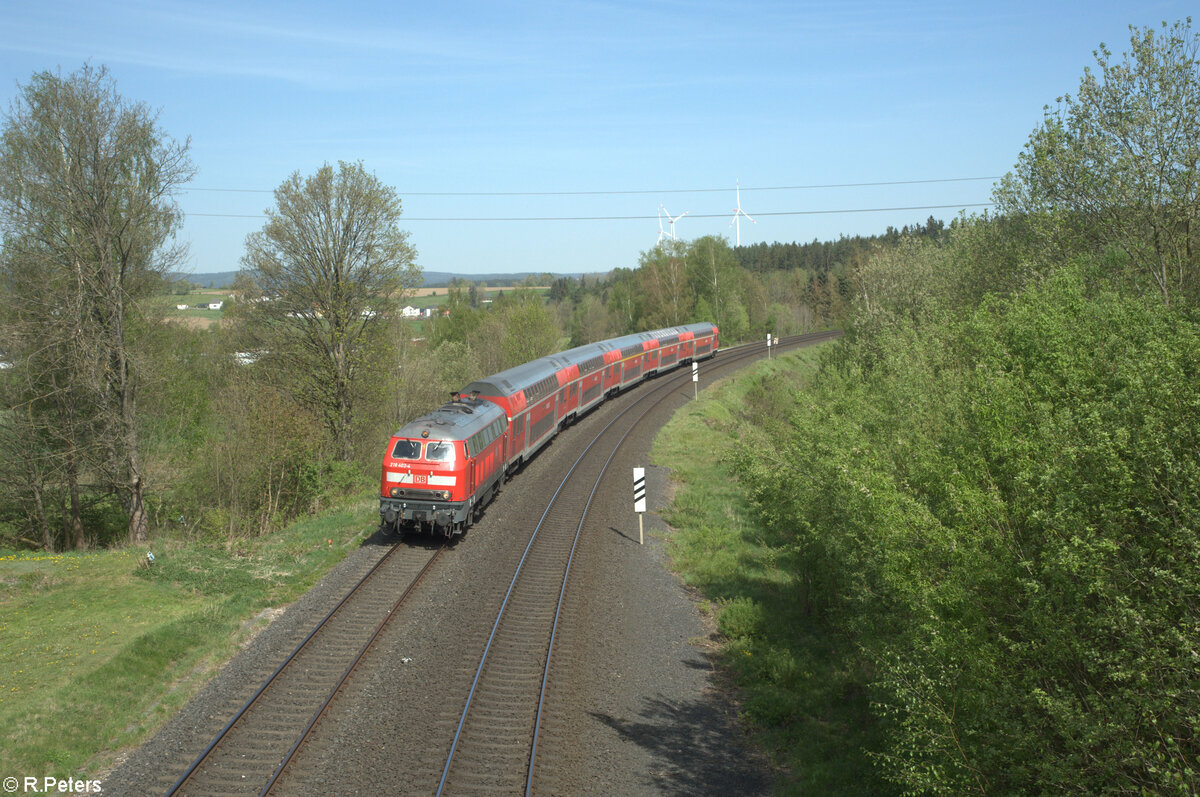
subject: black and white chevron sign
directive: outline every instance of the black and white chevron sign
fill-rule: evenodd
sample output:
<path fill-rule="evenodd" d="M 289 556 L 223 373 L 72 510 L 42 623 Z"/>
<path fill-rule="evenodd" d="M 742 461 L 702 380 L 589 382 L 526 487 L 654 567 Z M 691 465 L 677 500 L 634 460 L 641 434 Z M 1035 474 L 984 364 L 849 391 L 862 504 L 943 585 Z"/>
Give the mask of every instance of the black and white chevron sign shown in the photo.
<path fill-rule="evenodd" d="M 646 510 L 646 493 L 645 468 L 634 468 L 634 511 L 638 513 L 644 513 Z"/>

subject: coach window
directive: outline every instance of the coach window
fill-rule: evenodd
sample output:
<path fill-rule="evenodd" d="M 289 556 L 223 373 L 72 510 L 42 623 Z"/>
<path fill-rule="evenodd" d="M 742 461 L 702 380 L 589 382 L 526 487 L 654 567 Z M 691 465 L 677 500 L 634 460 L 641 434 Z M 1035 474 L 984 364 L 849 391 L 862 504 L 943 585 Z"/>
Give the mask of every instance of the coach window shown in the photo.
<path fill-rule="evenodd" d="M 449 442 L 440 442 L 430 441 L 426 447 L 426 461 L 444 462 L 453 461 L 454 457 L 454 453 L 453 444 Z"/>
<path fill-rule="evenodd" d="M 397 441 L 391 456 L 396 459 L 415 460 L 419 460 L 421 455 L 421 445 L 419 441 L 406 440 L 402 439 Z"/>

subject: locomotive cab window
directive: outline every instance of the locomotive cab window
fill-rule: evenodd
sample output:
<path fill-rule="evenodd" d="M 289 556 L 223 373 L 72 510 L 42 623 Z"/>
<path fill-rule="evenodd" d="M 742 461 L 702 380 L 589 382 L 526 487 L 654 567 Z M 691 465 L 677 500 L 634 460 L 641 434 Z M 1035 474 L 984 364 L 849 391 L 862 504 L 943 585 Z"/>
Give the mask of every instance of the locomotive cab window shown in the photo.
<path fill-rule="evenodd" d="M 419 460 L 421 456 L 421 444 L 417 441 L 401 439 L 397 441 L 392 453 L 392 457 L 396 459 L 413 460 Z"/>
<path fill-rule="evenodd" d="M 454 451 L 453 444 L 449 442 L 444 442 L 430 441 L 426 447 L 426 460 L 437 462 L 449 462 L 454 460 Z"/>

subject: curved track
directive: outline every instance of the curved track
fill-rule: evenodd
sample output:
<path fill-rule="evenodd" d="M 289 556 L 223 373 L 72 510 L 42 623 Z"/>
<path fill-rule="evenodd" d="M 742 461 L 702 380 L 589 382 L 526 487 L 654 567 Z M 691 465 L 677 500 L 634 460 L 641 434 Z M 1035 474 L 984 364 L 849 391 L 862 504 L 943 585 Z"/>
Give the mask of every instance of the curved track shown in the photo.
<path fill-rule="evenodd" d="M 618 415 L 589 443 L 559 486 L 533 532 L 495 620 L 464 707 L 438 788 L 438 794 L 490 792 L 533 792 L 538 736 L 556 631 L 576 546 L 592 501 L 618 449 L 651 410 L 676 395 L 679 387 L 691 379 L 690 369 L 678 369 L 640 389 L 637 399 Z M 765 344 L 726 351 L 715 365 L 725 369 L 762 354 Z M 792 346 L 825 338 L 828 332 L 784 341 Z"/>
<path fill-rule="evenodd" d="M 691 397 L 689 368 L 673 370 L 630 390 L 632 400 L 586 447 L 551 498 L 519 561 L 492 626 L 467 694 L 452 739 L 427 739 L 430 746 L 447 750 L 438 793 L 531 791 L 535 784 L 538 731 L 549 678 L 555 634 L 573 554 L 591 502 L 616 452 L 647 412 L 671 398 Z M 434 552 L 399 544 L 379 561 L 276 670 L 166 793 L 170 795 L 267 794 L 372 643 L 445 549 Z M 708 383 L 712 375 L 741 366 L 746 359 L 765 356 L 765 343 L 724 350 L 701 365 L 702 378 Z M 782 348 L 830 338 L 840 333 L 815 333 L 781 341 Z"/>

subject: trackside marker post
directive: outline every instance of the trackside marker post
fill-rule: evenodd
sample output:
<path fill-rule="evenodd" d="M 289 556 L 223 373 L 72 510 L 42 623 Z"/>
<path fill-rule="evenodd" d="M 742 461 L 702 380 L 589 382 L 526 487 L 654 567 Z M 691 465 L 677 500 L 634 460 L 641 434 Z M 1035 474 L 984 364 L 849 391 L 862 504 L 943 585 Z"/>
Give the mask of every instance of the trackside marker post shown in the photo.
<path fill-rule="evenodd" d="M 633 469 L 634 489 L 634 511 L 638 514 L 639 524 L 639 544 L 644 544 L 643 515 L 646 510 L 646 492 L 645 469 L 636 467 Z"/>
<path fill-rule="evenodd" d="M 766 341 L 767 347 L 768 359 L 771 359 L 772 335 L 768 332 Z"/>
<path fill-rule="evenodd" d="M 698 398 L 698 363 L 694 362 L 692 364 L 692 379 L 694 386 L 695 398 Z"/>

